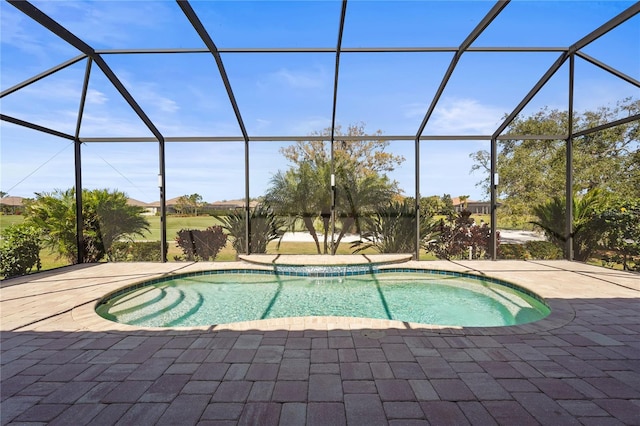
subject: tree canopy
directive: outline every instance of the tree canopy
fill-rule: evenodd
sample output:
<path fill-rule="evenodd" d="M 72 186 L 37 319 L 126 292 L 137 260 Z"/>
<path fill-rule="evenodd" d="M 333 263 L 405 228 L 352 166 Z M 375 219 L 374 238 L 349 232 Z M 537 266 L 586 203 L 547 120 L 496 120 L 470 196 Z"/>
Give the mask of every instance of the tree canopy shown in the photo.
<path fill-rule="evenodd" d="M 532 207 L 565 193 L 566 145 L 565 140 L 519 140 L 517 135 L 567 134 L 568 124 L 568 112 L 555 109 L 544 108 L 529 117 L 517 118 L 511 123 L 506 134 L 514 138 L 498 141 L 497 169 L 500 177 L 498 196 L 505 210 L 515 215 L 531 215 Z M 573 191 L 580 194 L 596 188 L 633 198 L 640 198 L 640 121 L 632 122 L 573 139 Z M 574 112 L 574 132 L 598 126 L 620 118 L 640 113 L 640 101 L 627 98 L 612 106 L 603 106 L 593 111 Z M 489 171 L 490 153 L 485 150 L 470 154 L 475 163 L 471 169 Z M 478 184 L 489 190 L 488 178 Z"/>
<path fill-rule="evenodd" d="M 198 215 L 198 210 L 203 204 L 203 199 L 201 195 L 197 193 L 189 195 L 184 195 L 180 196 L 175 205 L 176 211 L 180 214 L 191 214 Z"/>
<path fill-rule="evenodd" d="M 405 161 L 404 157 L 385 151 L 390 142 L 376 139 L 376 136 L 382 136 L 382 131 L 378 130 L 371 135 L 367 134 L 364 123 L 351 124 L 344 132 L 341 126 L 336 126 L 334 130 L 334 158 L 336 170 L 347 167 L 352 167 L 355 175 L 378 174 L 390 172 Z M 319 164 L 329 164 L 331 159 L 330 144 L 323 141 L 299 141 L 295 144 L 281 149 L 281 153 L 295 166 L 305 162 L 313 162 Z M 371 140 L 355 141 L 349 141 L 341 140 L 341 136 L 370 136 Z M 331 132 L 330 127 L 318 132 L 314 132 L 309 136 L 330 136 Z"/>
<path fill-rule="evenodd" d="M 337 220 L 337 236 L 334 247 L 330 246 L 332 194 L 331 181 L 331 144 L 323 141 L 300 141 L 280 151 L 291 164 L 289 169 L 275 173 L 263 201 L 271 206 L 277 214 L 291 217 L 291 226 L 301 219 L 305 227 L 314 239 L 318 253 L 328 253 L 335 250 L 346 232 L 360 232 L 360 219 L 364 213 L 374 211 L 378 205 L 387 202 L 400 192 L 397 182 L 391 180 L 385 175 L 404 161 L 403 157 L 385 151 L 389 142 L 375 139 L 377 135 L 382 135 L 380 130 L 371 135 L 366 133 L 364 124 L 350 125 L 344 133 L 341 127 L 336 128 L 334 134 L 333 169 L 335 176 Z M 346 141 L 340 136 L 370 136 L 370 139 L 359 141 Z M 311 135 L 330 136 L 330 128 Z M 321 230 L 316 229 L 316 219 L 321 222 Z M 321 245 L 319 233 L 322 237 Z"/>

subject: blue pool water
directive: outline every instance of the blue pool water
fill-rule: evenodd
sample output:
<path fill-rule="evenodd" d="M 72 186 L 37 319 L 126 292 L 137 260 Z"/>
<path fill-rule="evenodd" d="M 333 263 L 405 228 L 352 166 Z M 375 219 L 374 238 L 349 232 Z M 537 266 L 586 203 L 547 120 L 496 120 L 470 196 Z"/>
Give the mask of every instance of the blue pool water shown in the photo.
<path fill-rule="evenodd" d="M 446 275 L 442 273 L 412 272 L 359 273 L 346 276 L 332 276 L 328 274 L 306 274 L 302 276 L 286 273 L 217 273 L 178 277 L 153 283 L 144 283 L 128 291 L 120 291 L 100 301 L 96 310 L 102 317 L 115 321 L 134 325 L 162 327 L 211 325 L 262 319 L 307 316 L 339 316 L 387 319 L 426 324 L 458 326 L 506 326 L 536 321 L 547 316 L 551 310 L 535 296 L 516 289 L 512 286 L 461 274 Z"/>

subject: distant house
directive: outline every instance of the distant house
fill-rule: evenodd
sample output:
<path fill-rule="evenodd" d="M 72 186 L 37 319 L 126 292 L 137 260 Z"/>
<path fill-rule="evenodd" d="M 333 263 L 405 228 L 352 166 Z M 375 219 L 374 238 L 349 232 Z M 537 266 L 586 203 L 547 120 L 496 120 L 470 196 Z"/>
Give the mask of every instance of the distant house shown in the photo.
<path fill-rule="evenodd" d="M 176 198 L 169 199 L 165 201 L 166 211 L 167 209 L 167 214 L 176 213 L 175 207 L 181 197 L 174 197 Z M 146 203 L 145 208 L 147 208 L 150 214 L 159 214 L 160 210 L 160 201 L 155 201 L 150 203 Z"/>
<path fill-rule="evenodd" d="M 23 210 L 23 204 L 24 198 L 16 196 L 8 196 L 0 199 L 0 208 L 3 213 L 10 214 L 21 214 Z"/>
<path fill-rule="evenodd" d="M 240 209 L 245 207 L 245 202 L 244 198 L 239 200 L 232 200 L 216 201 L 207 205 L 207 208 L 214 210 L 231 210 Z M 249 206 L 250 208 L 254 208 L 260 203 L 257 201 L 250 201 Z"/>
<path fill-rule="evenodd" d="M 147 203 L 142 201 L 131 198 L 127 198 L 127 204 L 133 206 L 141 207 L 145 209 L 144 215 L 155 215 L 158 210 L 157 208 L 151 205 L 151 203 Z"/>
<path fill-rule="evenodd" d="M 462 202 L 458 196 L 452 199 L 454 209 L 457 212 L 461 212 L 465 208 L 466 203 L 466 209 L 473 214 L 491 214 L 491 203 L 488 201 L 477 201 L 468 199 Z"/>
<path fill-rule="evenodd" d="M 199 213 L 205 214 L 209 211 L 217 211 L 226 210 L 231 211 L 244 208 L 245 204 L 244 200 L 226 200 L 222 201 L 216 201 L 212 203 L 206 203 L 199 209 Z M 129 199 L 129 205 L 137 205 L 145 208 L 148 214 L 152 215 L 159 214 L 160 210 L 160 201 L 155 201 L 150 203 L 146 203 L 133 199 Z M 176 197 L 165 201 L 167 214 L 177 213 L 176 205 L 178 204 L 181 197 Z M 250 207 L 254 208 L 260 203 L 257 201 L 250 201 Z"/>

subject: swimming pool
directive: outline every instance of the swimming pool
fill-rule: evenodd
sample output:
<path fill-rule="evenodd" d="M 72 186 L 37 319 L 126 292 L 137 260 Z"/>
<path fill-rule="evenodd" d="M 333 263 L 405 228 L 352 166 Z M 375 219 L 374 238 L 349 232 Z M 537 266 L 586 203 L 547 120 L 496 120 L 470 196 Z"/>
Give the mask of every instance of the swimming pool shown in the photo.
<path fill-rule="evenodd" d="M 454 272 L 405 269 L 367 270 L 342 270 L 318 273 L 314 270 L 296 268 L 290 271 L 236 270 L 199 272 L 144 282 L 109 294 L 98 303 L 95 311 L 104 318 L 122 323 L 147 327 L 203 326 L 275 318 L 318 316 L 332 316 L 385 319 L 424 324 L 451 326 L 508 326 L 536 321 L 545 317 L 550 313 L 548 306 L 536 295 L 510 283 L 499 280 Z"/>

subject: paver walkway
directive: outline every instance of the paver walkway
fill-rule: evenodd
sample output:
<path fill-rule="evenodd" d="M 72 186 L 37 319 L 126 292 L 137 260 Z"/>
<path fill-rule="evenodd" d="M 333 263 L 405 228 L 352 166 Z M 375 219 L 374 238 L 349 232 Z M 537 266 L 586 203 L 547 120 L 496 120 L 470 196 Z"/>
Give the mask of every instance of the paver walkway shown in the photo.
<path fill-rule="evenodd" d="M 148 330 L 106 322 L 93 312 L 94 302 L 107 293 L 128 284 L 164 274 L 215 268 L 239 267 L 237 263 L 81 265 L 3 282 L 0 290 L 1 368 L 1 424 L 120 425 L 170 424 L 347 425 L 493 425 L 593 425 L 640 424 L 640 275 L 562 261 L 438 262 L 406 262 L 406 266 L 474 272 L 504 279 L 523 285 L 545 298 L 553 310 L 550 317 L 535 324 L 500 328 L 435 328 L 392 322 L 337 318 L 308 318 L 183 330 Z"/>

